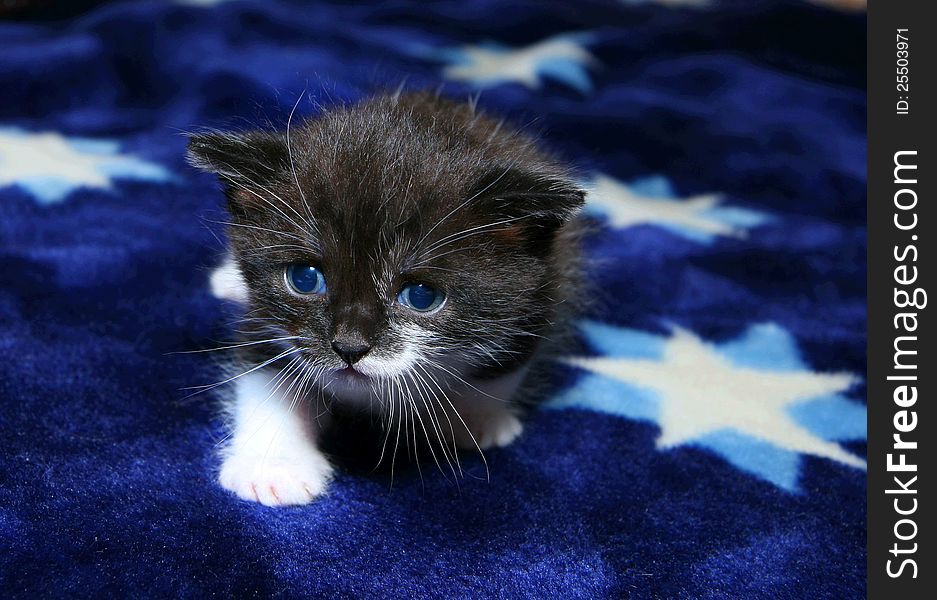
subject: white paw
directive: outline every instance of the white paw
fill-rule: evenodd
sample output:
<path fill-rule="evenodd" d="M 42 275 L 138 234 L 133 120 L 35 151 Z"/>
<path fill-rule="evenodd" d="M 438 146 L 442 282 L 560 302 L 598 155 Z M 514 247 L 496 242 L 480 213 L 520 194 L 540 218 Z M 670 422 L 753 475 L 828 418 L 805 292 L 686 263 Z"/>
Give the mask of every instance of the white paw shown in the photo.
<path fill-rule="evenodd" d="M 468 427 L 468 431 L 464 428 L 460 428 L 461 422 L 455 426 L 456 441 L 458 446 L 464 449 L 475 449 L 477 444 L 478 448 L 483 450 L 495 447 L 503 447 L 512 443 L 523 432 L 523 424 L 514 414 L 505 409 L 499 409 L 480 413 L 463 415 L 463 419 Z"/>
<path fill-rule="evenodd" d="M 332 467 L 321 454 L 311 453 L 297 457 L 277 457 L 249 454 L 239 454 L 235 453 L 224 458 L 218 481 L 226 489 L 234 493 L 242 499 L 259 502 L 268 506 L 283 506 L 307 504 L 325 491 L 328 482 L 332 476 Z"/>

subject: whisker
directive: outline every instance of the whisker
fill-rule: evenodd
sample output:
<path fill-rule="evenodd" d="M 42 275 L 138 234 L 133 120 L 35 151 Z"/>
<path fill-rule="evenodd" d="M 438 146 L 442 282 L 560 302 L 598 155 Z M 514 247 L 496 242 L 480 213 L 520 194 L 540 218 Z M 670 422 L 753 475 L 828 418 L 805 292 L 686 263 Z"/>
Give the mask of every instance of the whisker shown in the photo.
<path fill-rule="evenodd" d="M 307 216 L 304 220 L 317 236 L 320 236 L 320 232 L 314 221 L 312 213 L 305 196 L 303 189 L 299 182 L 297 173 L 295 169 L 291 144 L 291 123 L 295 112 L 301 100 L 306 93 L 305 89 L 303 93 L 298 97 L 291 110 L 287 120 L 286 131 L 286 143 L 291 172 L 297 189 L 301 197 Z"/>
<path fill-rule="evenodd" d="M 190 354 L 220 351 L 234 349 L 265 343 L 271 343 L 299 339 L 300 336 L 290 336 L 286 337 L 252 341 L 213 348 L 184 351 L 175 351 L 164 354 L 166 355 Z"/>
<path fill-rule="evenodd" d="M 196 389 L 197 391 L 185 397 L 184 400 L 195 395 L 215 388 L 228 383 L 264 367 L 278 360 L 294 353 L 302 350 L 302 348 L 297 347 L 283 352 L 274 357 L 263 362 L 239 374 L 229 378 L 223 381 L 208 385 L 187 387 L 182 389 Z"/>
<path fill-rule="evenodd" d="M 417 242 L 415 246 L 419 247 L 439 226 L 449 218 L 496 184 L 506 175 L 510 172 L 514 165 L 512 164 L 505 169 L 498 177 L 481 190 L 477 192 L 454 208 L 446 215 L 434 224 Z"/>
<path fill-rule="evenodd" d="M 433 396 L 437 405 L 438 405 L 446 419 L 449 427 L 450 436 L 452 443 L 452 454 L 461 476 L 463 473 L 458 454 L 458 449 L 453 425 L 448 413 L 443 406 L 439 397 L 434 390 Z M 426 375 L 428 381 L 438 389 L 439 393 L 445 396 L 445 392 L 436 380 L 428 373 L 423 365 L 417 363 L 416 367 L 423 371 Z M 440 440 L 441 445 L 444 442 Z"/>
<path fill-rule="evenodd" d="M 254 416 L 261 408 L 267 404 L 285 380 L 285 375 L 300 357 L 293 357 L 288 363 L 279 370 L 275 376 L 268 381 L 265 387 L 271 385 L 271 382 L 281 381 L 261 402 L 254 407 L 245 421 L 248 422 L 252 421 Z M 269 419 L 269 417 L 245 438 L 244 443 L 250 441 L 253 437 L 263 426 Z M 235 432 L 232 430 L 215 445 L 220 446 L 233 436 Z"/>
<path fill-rule="evenodd" d="M 305 233 L 311 237 L 313 236 L 313 232 L 300 225 L 272 202 L 265 197 L 232 177 L 222 174 L 219 175 L 234 185 L 253 195 L 267 204 L 297 229 Z M 291 206 L 262 185 L 247 178 L 241 175 L 249 183 L 258 187 L 277 199 L 282 203 L 289 208 L 302 220 L 304 220 L 302 216 L 297 212 Z"/>
<path fill-rule="evenodd" d="M 228 221 L 217 221 L 206 219 L 206 221 L 220 225 L 235 227 L 239 227 L 247 229 L 255 230 L 289 238 L 302 242 L 307 242 L 308 240 L 296 235 L 280 230 L 276 230 L 254 225 L 243 223 L 239 223 Z"/>
<path fill-rule="evenodd" d="M 420 398 L 423 405 L 426 410 L 441 450 L 449 468 L 452 472 L 456 485 L 458 485 L 458 477 L 449 454 L 448 446 L 443 441 L 442 427 L 435 412 L 431 407 L 432 403 L 428 402 L 428 396 L 432 391 L 428 384 L 423 378 L 418 371 L 414 370 L 413 372 L 415 384 L 421 385 L 426 392 L 426 397 L 420 390 Z M 436 397 L 434 391 L 432 396 Z M 458 464 L 458 459 L 456 455 L 456 461 Z M 427 441 L 432 444 L 429 438 Z"/>
<path fill-rule="evenodd" d="M 448 481 L 448 479 L 437 457 L 425 425 L 411 393 L 411 397 L 410 401 L 413 407 L 413 413 L 416 417 L 424 434 L 431 455 L 438 469 Z M 421 393 L 418 386 L 417 391 L 420 395 L 421 402 L 423 401 Z M 414 380 L 414 384 L 416 387 L 416 380 Z M 414 440 L 415 446 L 416 444 L 416 440 Z M 408 387 L 408 393 L 409 391 L 409 384 Z"/>
<path fill-rule="evenodd" d="M 487 461 L 482 450 L 470 429 L 450 399 L 444 394 L 444 398 L 451 409 L 459 420 L 470 437 L 484 464 L 486 473 L 486 480 L 490 482 L 490 473 Z M 443 367 L 438 363 L 433 366 L 439 367 Z"/>

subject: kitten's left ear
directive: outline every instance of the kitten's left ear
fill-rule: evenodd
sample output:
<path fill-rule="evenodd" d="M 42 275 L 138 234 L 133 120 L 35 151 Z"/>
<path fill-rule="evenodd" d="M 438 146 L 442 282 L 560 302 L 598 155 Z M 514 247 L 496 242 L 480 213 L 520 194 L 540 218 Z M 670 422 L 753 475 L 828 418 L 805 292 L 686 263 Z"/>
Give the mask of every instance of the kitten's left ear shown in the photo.
<path fill-rule="evenodd" d="M 535 228 L 542 234 L 551 234 L 574 216 L 584 204 L 585 192 L 565 172 L 551 168 L 532 170 L 516 168 L 490 172 L 476 187 L 475 192 L 487 211 L 512 219 L 527 228 Z"/>

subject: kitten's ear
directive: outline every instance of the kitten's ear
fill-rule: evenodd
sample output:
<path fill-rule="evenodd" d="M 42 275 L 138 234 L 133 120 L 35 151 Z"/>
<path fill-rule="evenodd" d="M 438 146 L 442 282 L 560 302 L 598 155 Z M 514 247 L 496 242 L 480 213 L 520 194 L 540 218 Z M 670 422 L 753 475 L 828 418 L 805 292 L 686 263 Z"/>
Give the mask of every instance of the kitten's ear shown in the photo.
<path fill-rule="evenodd" d="M 584 204 L 585 193 L 568 174 L 557 169 L 547 168 L 536 170 L 510 168 L 489 173 L 475 189 L 486 211 L 503 216 L 540 235 L 551 235 L 578 212 Z"/>
<path fill-rule="evenodd" d="M 258 193 L 288 167 L 289 161 L 285 135 L 271 131 L 250 131 L 246 132 L 204 132 L 190 135 L 186 156 L 189 163 L 202 170 L 217 174 L 224 186 L 231 211 L 236 214 L 248 215 Z"/>
<path fill-rule="evenodd" d="M 284 135 L 273 131 L 251 131 L 247 132 L 209 132 L 190 135 L 187 151 L 187 159 L 189 163 L 200 169 L 217 174 L 224 179 L 264 181 L 269 179 L 284 166 L 288 163 L 288 152 Z"/>

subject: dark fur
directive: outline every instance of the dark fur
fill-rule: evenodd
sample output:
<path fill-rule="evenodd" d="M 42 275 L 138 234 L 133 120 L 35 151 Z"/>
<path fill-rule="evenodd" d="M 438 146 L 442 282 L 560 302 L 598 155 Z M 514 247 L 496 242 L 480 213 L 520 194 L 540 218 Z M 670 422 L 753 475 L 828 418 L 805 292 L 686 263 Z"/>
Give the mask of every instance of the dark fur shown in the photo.
<path fill-rule="evenodd" d="M 383 354 L 399 351 L 404 341 L 395 338 L 387 323 L 413 320 L 436 333 L 450 352 L 473 357 L 473 377 L 488 378 L 512 371 L 532 358 L 544 338 L 555 337 L 562 310 L 577 296 L 579 254 L 573 219 L 585 196 L 563 167 L 529 137 L 464 105 L 423 93 L 400 96 L 382 96 L 326 112 L 286 131 L 210 132 L 191 136 L 188 155 L 191 164 L 221 176 L 233 222 L 228 232 L 231 248 L 248 285 L 252 320 L 246 321 L 247 330 L 268 331 L 270 323 L 292 335 L 304 335 L 307 355 L 314 357 L 332 356 L 332 339 L 364 340 Z M 418 315 L 394 302 L 403 284 L 415 281 L 428 283 L 448 294 L 445 308 L 432 316 Z M 297 297 L 284 288 L 284 266 L 296 262 L 314 264 L 325 273 L 329 293 L 322 297 Z M 464 231 L 466 236 L 426 256 L 433 244 Z M 269 350 L 250 360 L 274 356 Z"/>

